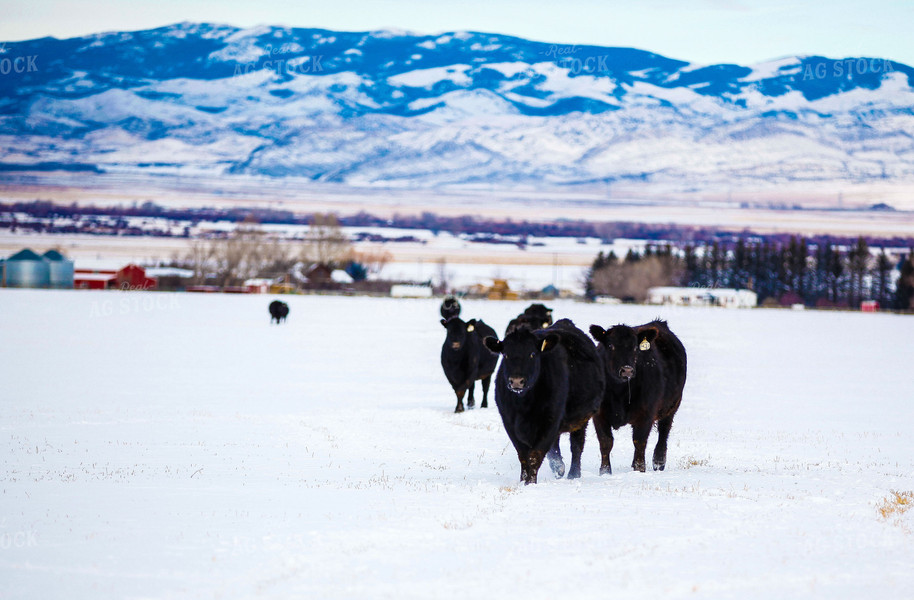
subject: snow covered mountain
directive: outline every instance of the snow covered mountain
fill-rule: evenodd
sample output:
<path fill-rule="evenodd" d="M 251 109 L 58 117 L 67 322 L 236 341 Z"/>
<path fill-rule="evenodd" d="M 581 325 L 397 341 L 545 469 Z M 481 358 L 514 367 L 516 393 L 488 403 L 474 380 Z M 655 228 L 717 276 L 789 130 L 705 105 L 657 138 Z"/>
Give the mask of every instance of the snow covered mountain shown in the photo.
<path fill-rule="evenodd" d="M 431 36 L 392 31 L 350 32 L 272 27 L 245 29 L 219 25 L 184 23 L 149 31 L 109 33 L 64 40 L 49 38 L 3 44 L 0 53 L 0 166 L 1 170 L 66 168 L 194 174 L 256 174 L 372 186 L 567 184 L 624 181 L 714 183 L 809 181 L 914 181 L 914 68 L 878 58 L 791 57 L 758 65 L 697 65 L 630 48 L 554 45 L 495 34 L 460 32 Z"/>

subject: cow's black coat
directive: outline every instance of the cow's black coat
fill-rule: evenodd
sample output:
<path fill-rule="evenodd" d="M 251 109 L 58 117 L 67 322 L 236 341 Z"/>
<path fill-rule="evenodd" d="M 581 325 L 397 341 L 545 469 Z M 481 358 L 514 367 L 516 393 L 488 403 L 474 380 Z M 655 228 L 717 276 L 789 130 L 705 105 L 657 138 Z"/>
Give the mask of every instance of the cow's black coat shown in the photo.
<path fill-rule="evenodd" d="M 289 313 L 289 308 L 287 304 L 281 301 L 275 300 L 269 304 L 269 312 L 271 316 L 271 325 L 275 319 L 277 324 L 278 324 L 285 320 Z"/>
<path fill-rule="evenodd" d="M 680 406 L 686 377 L 687 359 L 684 347 L 676 335 L 671 332 L 665 321 L 656 320 L 634 328 L 623 325 L 613 327 L 607 331 L 597 325 L 590 326 L 591 335 L 599 342 L 598 350 L 606 375 L 605 393 L 601 409 L 594 417 L 594 423 L 601 447 L 601 474 L 611 473 L 610 454 L 613 444 L 612 430 L 630 423 L 634 446 L 633 469 L 644 472 L 646 467 L 645 453 L 648 437 L 655 421 L 658 429 L 658 440 L 653 453 L 653 469 L 664 470 L 666 461 L 667 442 L 674 416 Z"/>
<path fill-rule="evenodd" d="M 495 398 L 505 429 L 517 452 L 521 467 L 521 479 L 527 484 L 536 483 L 538 470 L 548 452 L 553 472 L 560 478 L 565 472 L 558 445 L 560 433 L 570 432 L 572 457 L 568 478 L 580 478 L 580 458 L 583 450 L 587 423 L 600 407 L 603 396 L 605 375 L 593 342 L 569 320 L 563 319 L 548 328 L 535 330 L 520 328 L 507 335 L 503 341 L 487 337 L 486 346 L 504 356 L 496 377 Z"/>
<path fill-rule="evenodd" d="M 459 316 L 461 309 L 459 302 L 455 296 L 447 296 L 442 302 L 440 309 L 440 313 L 443 319 L 447 320 L 451 318 Z"/>
<path fill-rule="evenodd" d="M 458 317 L 440 320 L 448 332 L 441 353 L 441 362 L 443 370 L 457 397 L 456 413 L 464 410 L 463 397 L 468 391 L 467 407 L 474 408 L 474 389 L 476 380 L 482 380 L 483 399 L 480 407 L 487 408 L 487 396 L 492 375 L 497 364 L 498 356 L 487 349 L 481 341 L 488 336 L 496 336 L 495 331 L 481 320 L 472 319 L 465 322 Z"/>
<path fill-rule="evenodd" d="M 552 310 L 543 304 L 535 303 L 529 306 L 519 315 L 508 323 L 505 336 L 519 329 L 526 329 L 530 330 L 545 329 L 553 324 Z"/>

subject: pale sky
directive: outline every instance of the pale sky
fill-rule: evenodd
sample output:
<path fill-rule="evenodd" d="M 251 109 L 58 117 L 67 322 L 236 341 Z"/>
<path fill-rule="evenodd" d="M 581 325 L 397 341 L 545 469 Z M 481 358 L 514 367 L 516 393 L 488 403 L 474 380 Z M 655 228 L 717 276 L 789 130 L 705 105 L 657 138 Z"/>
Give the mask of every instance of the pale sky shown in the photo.
<path fill-rule="evenodd" d="M 914 0 L 833 0 L 829 2 L 770 0 L 755 2 L 744 0 L 473 0 L 442 2 L 426 0 L 263 0 L 256 2 L 241 0 L 0 0 L 0 41 L 13 41 L 48 36 L 63 38 L 101 32 L 146 29 L 183 21 L 210 22 L 246 27 L 263 24 L 354 31 L 394 28 L 429 34 L 458 30 L 502 33 L 546 42 L 635 47 L 690 62 L 752 64 L 785 56 L 814 54 L 837 58 L 860 56 L 887 58 L 914 66 Z"/>

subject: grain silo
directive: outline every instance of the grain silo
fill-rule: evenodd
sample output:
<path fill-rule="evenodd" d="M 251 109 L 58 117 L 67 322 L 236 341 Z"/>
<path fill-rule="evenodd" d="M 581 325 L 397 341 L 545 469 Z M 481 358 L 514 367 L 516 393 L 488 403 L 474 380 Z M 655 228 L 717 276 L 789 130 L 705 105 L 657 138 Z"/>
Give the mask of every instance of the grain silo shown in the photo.
<path fill-rule="evenodd" d="M 73 289 L 74 285 L 74 265 L 73 261 L 68 259 L 56 250 L 49 250 L 43 256 L 49 267 L 49 287 L 57 289 Z"/>
<path fill-rule="evenodd" d="M 50 284 L 50 272 L 49 263 L 30 249 L 25 249 L 6 259 L 4 271 L 6 287 L 29 288 L 47 288 Z"/>

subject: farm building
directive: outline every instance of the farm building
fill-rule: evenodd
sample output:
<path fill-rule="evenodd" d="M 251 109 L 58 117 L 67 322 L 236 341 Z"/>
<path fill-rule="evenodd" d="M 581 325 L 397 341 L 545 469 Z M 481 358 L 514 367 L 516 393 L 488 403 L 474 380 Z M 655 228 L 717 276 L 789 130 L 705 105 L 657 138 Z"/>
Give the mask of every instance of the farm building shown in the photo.
<path fill-rule="evenodd" d="M 48 262 L 49 270 L 49 287 L 56 289 L 72 289 L 74 285 L 74 262 L 68 259 L 56 250 L 49 250 L 41 257 Z"/>
<path fill-rule="evenodd" d="M 757 294 L 750 290 L 740 290 L 725 288 L 658 287 L 648 289 L 647 304 L 687 306 L 719 306 L 733 308 L 751 308 L 756 306 L 758 301 Z"/>
<path fill-rule="evenodd" d="M 24 249 L 3 261 L 0 271 L 0 280 L 5 287 L 30 288 L 50 288 L 67 289 L 73 287 L 73 262 L 55 250 L 50 250 L 41 256 L 29 249 Z"/>
<path fill-rule="evenodd" d="M 145 269 L 135 264 L 129 264 L 117 271 L 109 270 L 95 270 L 79 269 L 75 270 L 73 287 L 77 289 L 111 289 L 134 290 L 155 290 L 157 286 L 157 279 L 146 275 Z"/>

